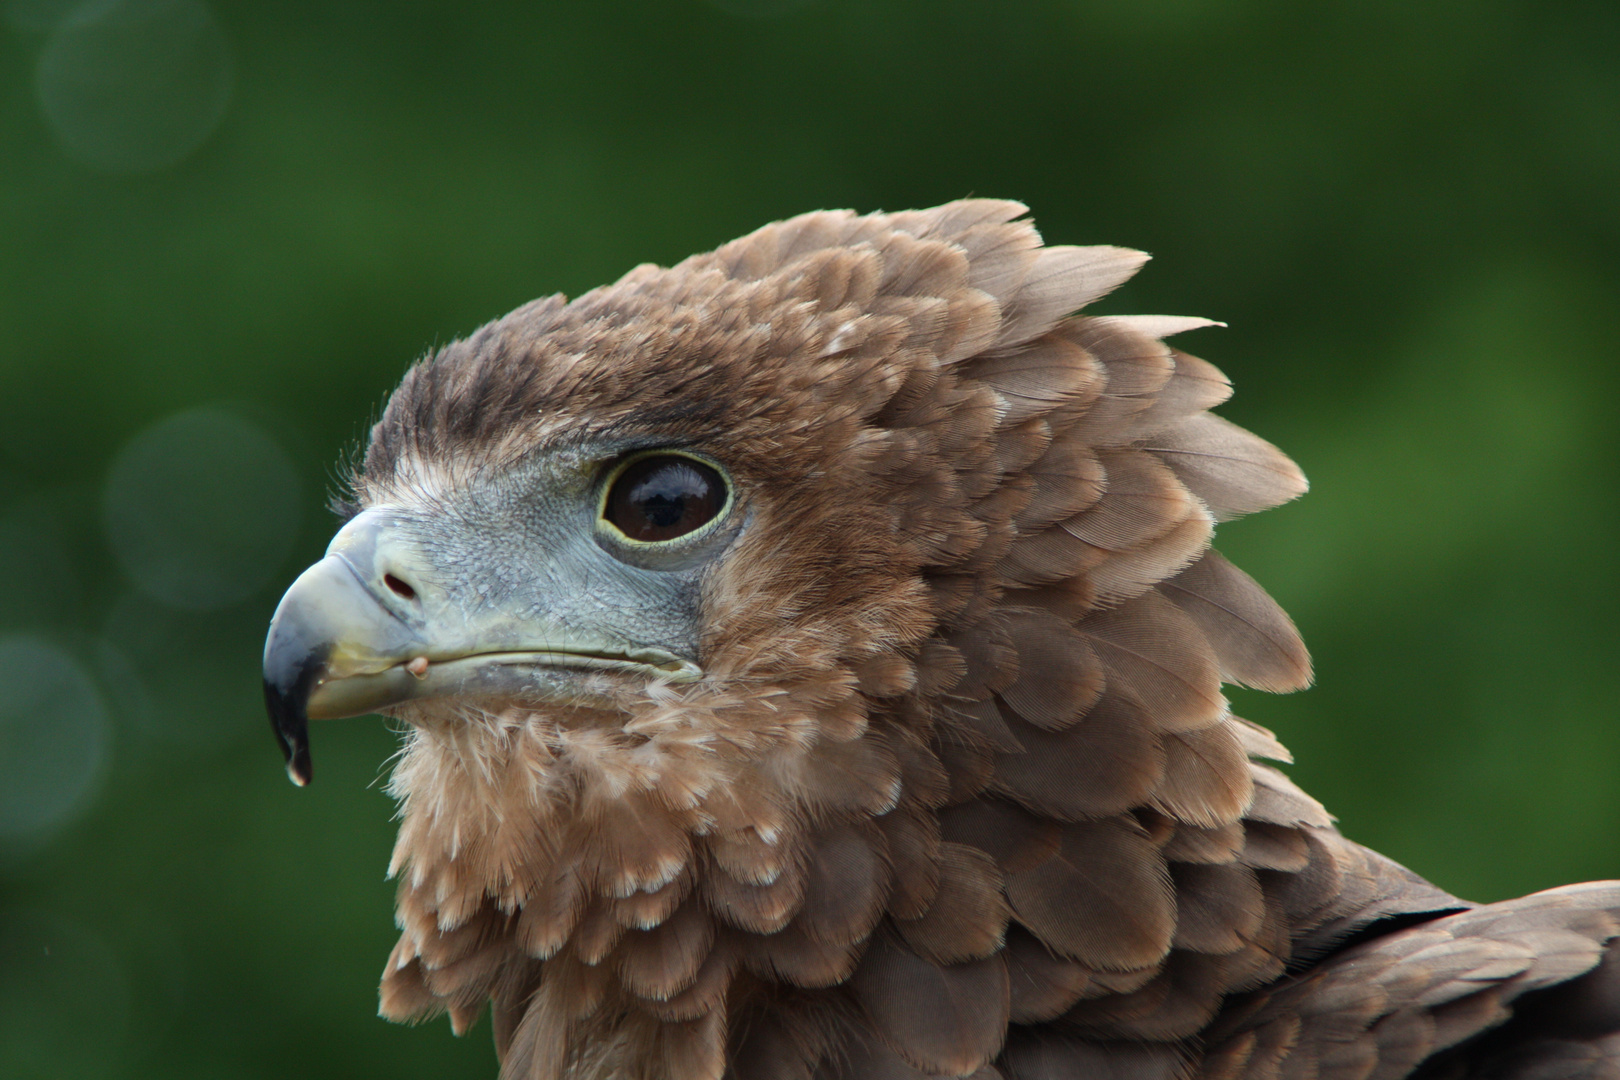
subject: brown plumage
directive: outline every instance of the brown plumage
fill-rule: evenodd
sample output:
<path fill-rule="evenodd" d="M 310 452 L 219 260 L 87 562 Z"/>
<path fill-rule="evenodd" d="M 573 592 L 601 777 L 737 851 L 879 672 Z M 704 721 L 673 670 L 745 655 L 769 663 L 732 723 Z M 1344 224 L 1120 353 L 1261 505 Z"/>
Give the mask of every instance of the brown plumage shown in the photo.
<path fill-rule="evenodd" d="M 907 1080 L 911 1078 L 1612 1076 L 1620 1071 L 1620 982 L 1609 946 L 1620 932 L 1620 885 L 1583 885 L 1475 908 L 1339 835 L 1323 808 L 1262 759 L 1289 760 L 1271 734 L 1230 714 L 1222 682 L 1288 692 L 1310 682 L 1309 660 L 1291 622 L 1262 589 L 1210 547 L 1214 523 L 1294 499 L 1306 481 L 1281 451 L 1210 412 L 1231 390 L 1216 368 L 1164 342 L 1205 320 L 1076 314 L 1133 275 L 1146 256 L 1116 248 L 1045 247 L 1018 203 L 974 199 L 900 214 L 814 213 L 774 225 L 669 269 L 645 266 L 570 303 L 557 296 L 527 305 L 413 367 L 387 406 L 354 483 L 357 517 L 333 547 L 416 637 L 365 669 L 337 636 L 278 668 L 295 631 L 275 629 L 266 657 L 269 700 L 300 780 L 309 774 L 302 705 L 358 671 L 400 689 L 366 699 L 409 725 L 391 783 L 403 815 L 393 862 L 402 935 L 382 978 L 383 1015 L 410 1021 L 448 1012 L 459 1033 L 489 1005 L 505 1080 L 624 1077 L 678 1080 Z M 568 529 L 588 537 L 619 463 L 649 452 L 691 454 L 727 482 L 722 524 L 672 557 L 612 535 L 575 550 Z M 566 688 L 512 681 L 421 691 L 400 674 L 416 650 L 437 665 L 510 653 L 514 611 L 549 620 L 545 634 L 623 640 L 606 668 L 543 658 Z M 623 659 L 651 646 L 694 663 L 694 677 L 651 675 Z M 474 629 L 436 653 L 434 602 Z M 317 588 L 301 579 L 276 619 L 291 627 Z"/>

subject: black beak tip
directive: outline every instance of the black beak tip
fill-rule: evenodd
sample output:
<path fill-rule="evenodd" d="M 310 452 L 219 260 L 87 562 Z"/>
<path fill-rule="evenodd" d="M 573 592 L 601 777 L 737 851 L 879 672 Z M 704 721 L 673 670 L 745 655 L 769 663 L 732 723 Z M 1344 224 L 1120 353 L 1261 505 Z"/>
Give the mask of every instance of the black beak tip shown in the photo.
<path fill-rule="evenodd" d="M 309 679 L 300 678 L 289 688 L 285 688 L 276 681 L 266 677 L 264 684 L 265 701 L 274 734 L 283 753 L 289 778 L 296 786 L 305 787 L 312 778 L 312 763 L 308 735 L 308 721 L 305 704 Z"/>
<path fill-rule="evenodd" d="M 288 777 L 297 786 L 301 788 L 308 785 L 312 778 L 312 763 L 308 745 L 297 746 L 288 756 L 286 766 Z"/>

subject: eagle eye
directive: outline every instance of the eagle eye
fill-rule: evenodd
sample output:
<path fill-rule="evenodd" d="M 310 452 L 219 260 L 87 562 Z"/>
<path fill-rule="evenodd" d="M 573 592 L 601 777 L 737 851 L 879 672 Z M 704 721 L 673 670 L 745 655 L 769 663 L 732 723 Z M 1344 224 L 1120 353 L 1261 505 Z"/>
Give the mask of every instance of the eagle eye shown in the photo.
<path fill-rule="evenodd" d="M 697 458 L 667 453 L 658 453 L 631 460 L 610 479 L 600 516 L 628 540 L 644 543 L 662 543 L 694 533 L 716 519 L 728 505 L 728 485 L 718 470 Z"/>

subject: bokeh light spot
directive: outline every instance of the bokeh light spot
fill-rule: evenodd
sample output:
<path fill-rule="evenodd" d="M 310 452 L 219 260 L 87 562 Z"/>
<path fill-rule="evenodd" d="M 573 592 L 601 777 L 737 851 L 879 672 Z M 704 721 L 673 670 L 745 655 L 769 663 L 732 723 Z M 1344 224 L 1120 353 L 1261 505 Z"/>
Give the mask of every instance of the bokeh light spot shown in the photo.
<path fill-rule="evenodd" d="M 33 635 L 0 636 L 0 776 L 0 843 L 25 845 L 43 838 L 89 802 L 99 784 L 110 749 L 111 733 L 105 707 L 91 677 L 73 658 L 54 645 Z"/>
<path fill-rule="evenodd" d="M 293 465 L 281 447 L 261 427 L 221 409 L 203 408 L 174 414 L 133 438 L 115 459 L 104 494 L 104 521 L 112 550 L 140 591 L 174 607 L 210 611 L 240 601 L 268 582 L 288 556 L 297 534 L 300 516 L 299 482 Z"/>
<path fill-rule="evenodd" d="M 72 154 L 94 167 L 117 172 L 151 171 L 176 164 L 195 150 L 219 124 L 227 109 L 233 82 L 231 56 L 224 34 L 208 7 L 199 0 L 123 0 L 113 3 L 89 3 L 59 22 L 41 53 L 36 74 L 40 104 L 53 133 Z"/>

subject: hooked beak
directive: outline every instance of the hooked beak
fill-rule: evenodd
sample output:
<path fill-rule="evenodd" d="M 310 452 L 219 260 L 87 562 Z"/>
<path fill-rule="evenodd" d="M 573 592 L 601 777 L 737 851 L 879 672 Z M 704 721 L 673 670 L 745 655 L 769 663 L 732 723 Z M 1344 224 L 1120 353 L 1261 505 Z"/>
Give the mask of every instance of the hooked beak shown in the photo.
<path fill-rule="evenodd" d="M 292 781 L 302 787 L 312 778 L 308 720 L 358 716 L 408 701 L 432 698 L 503 695 L 554 701 L 580 698 L 579 676 L 586 671 L 620 671 L 672 682 L 691 682 L 703 674 L 697 663 L 663 649 L 629 644 L 516 615 L 508 609 L 533 605 L 470 603 L 455 590 L 436 586 L 436 576 L 409 538 L 409 524 L 388 512 L 366 511 L 347 524 L 334 539 L 327 556 L 304 571 L 284 595 L 273 616 L 265 646 L 263 671 L 266 707 Z"/>

